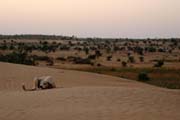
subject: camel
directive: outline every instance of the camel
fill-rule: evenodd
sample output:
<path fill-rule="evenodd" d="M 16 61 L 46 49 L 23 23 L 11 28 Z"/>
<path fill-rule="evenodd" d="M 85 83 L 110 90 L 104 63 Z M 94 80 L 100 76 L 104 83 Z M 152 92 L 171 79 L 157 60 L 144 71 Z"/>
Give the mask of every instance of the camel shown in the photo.
<path fill-rule="evenodd" d="M 56 88 L 56 86 L 54 82 L 53 81 L 52 77 L 50 76 L 44 76 L 40 77 L 35 77 L 33 81 L 33 85 L 32 89 L 27 89 L 25 86 L 25 84 L 22 85 L 23 90 L 26 91 L 33 91 L 38 90 L 49 89 Z"/>

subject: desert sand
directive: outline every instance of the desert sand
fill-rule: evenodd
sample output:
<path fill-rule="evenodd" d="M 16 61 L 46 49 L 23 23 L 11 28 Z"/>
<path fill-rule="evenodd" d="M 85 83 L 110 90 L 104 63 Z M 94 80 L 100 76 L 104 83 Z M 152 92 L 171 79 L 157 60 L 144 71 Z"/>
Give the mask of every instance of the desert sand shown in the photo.
<path fill-rule="evenodd" d="M 97 74 L 85 72 L 57 69 L 42 67 L 36 67 L 6 63 L 0 63 L 0 120 L 60 120 L 121 120 L 119 119 L 128 120 L 180 120 L 180 90 L 171 90 L 157 87 L 138 82 L 111 76 Z M 22 83 L 25 83 L 26 86 L 30 88 L 32 85 L 32 79 L 37 76 L 44 76 L 49 75 L 53 77 L 57 85 L 56 89 L 28 92 L 23 91 L 21 88 Z"/>

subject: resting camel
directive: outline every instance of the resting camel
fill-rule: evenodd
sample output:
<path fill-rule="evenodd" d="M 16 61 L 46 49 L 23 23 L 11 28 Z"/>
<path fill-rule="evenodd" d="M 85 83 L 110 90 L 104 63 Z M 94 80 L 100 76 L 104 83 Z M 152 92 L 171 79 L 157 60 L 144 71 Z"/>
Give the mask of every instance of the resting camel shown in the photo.
<path fill-rule="evenodd" d="M 42 77 L 35 77 L 33 81 L 33 85 L 32 89 L 27 89 L 23 83 L 22 87 L 24 91 L 32 91 L 45 89 L 49 89 L 56 88 L 56 86 L 54 82 L 53 81 L 52 77 L 50 76 L 44 76 Z"/>

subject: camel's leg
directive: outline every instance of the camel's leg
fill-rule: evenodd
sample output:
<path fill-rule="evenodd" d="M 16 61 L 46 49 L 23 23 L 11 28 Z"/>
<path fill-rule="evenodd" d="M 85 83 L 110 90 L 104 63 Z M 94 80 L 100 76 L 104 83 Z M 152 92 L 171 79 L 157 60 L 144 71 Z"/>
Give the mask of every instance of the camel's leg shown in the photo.
<path fill-rule="evenodd" d="M 23 85 L 22 83 L 22 88 L 25 92 L 27 90 L 24 83 Z"/>
<path fill-rule="evenodd" d="M 33 81 L 33 85 L 32 89 L 37 89 L 35 90 L 39 89 L 39 81 L 36 77 Z"/>

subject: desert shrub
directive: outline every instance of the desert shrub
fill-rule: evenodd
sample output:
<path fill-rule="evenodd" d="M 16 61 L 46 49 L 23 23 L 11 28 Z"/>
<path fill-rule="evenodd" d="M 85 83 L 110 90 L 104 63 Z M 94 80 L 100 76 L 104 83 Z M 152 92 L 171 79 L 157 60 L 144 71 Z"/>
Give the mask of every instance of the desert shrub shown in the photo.
<path fill-rule="evenodd" d="M 135 47 L 134 50 L 136 52 L 140 55 L 143 55 L 143 51 L 144 49 L 140 47 Z"/>
<path fill-rule="evenodd" d="M 84 50 L 87 56 L 89 53 L 89 48 L 84 48 Z"/>
<path fill-rule="evenodd" d="M 12 43 L 9 47 L 10 50 L 14 50 L 15 48 L 13 44 Z"/>
<path fill-rule="evenodd" d="M 35 59 L 33 59 L 33 58 L 28 56 L 24 61 L 25 62 L 19 64 L 32 65 L 37 65 L 37 61 L 36 63 Z"/>
<path fill-rule="evenodd" d="M 122 66 L 125 67 L 127 66 L 127 62 L 123 61 L 122 62 Z"/>
<path fill-rule="evenodd" d="M 122 59 L 117 59 L 118 62 L 122 61 L 120 60 Z"/>
<path fill-rule="evenodd" d="M 154 64 L 154 67 L 162 67 L 164 64 L 164 60 L 158 60 L 157 63 Z"/>
<path fill-rule="evenodd" d="M 90 64 L 91 65 L 92 64 L 91 59 L 87 58 L 76 57 L 70 56 L 67 58 L 70 62 L 71 61 L 76 64 Z"/>
<path fill-rule="evenodd" d="M 92 61 L 91 66 L 94 66 L 94 63 Z"/>
<path fill-rule="evenodd" d="M 50 58 L 47 56 L 42 56 L 32 55 L 34 56 L 30 56 L 32 57 L 36 60 L 41 61 L 48 61 Z"/>
<path fill-rule="evenodd" d="M 74 50 L 81 51 L 82 51 L 82 48 L 80 47 L 75 47 Z"/>
<path fill-rule="evenodd" d="M 49 66 L 53 66 L 54 64 L 54 62 L 52 58 L 51 58 L 47 60 L 47 65 Z"/>
<path fill-rule="evenodd" d="M 13 52 L 6 55 L 0 55 L 0 61 L 14 63 L 19 64 L 34 65 L 35 65 L 35 59 L 29 56 L 28 56 L 26 52 L 22 52 L 18 51 L 19 52 Z"/>
<path fill-rule="evenodd" d="M 112 57 L 111 55 L 109 57 L 108 55 L 106 59 L 108 60 L 106 61 L 111 61 Z"/>
<path fill-rule="evenodd" d="M 116 71 L 116 68 L 111 68 L 110 70 L 114 72 Z"/>
<path fill-rule="evenodd" d="M 138 80 L 141 81 L 145 82 L 146 81 L 150 80 L 150 79 L 147 73 L 145 72 L 140 72 L 138 75 Z"/>
<path fill-rule="evenodd" d="M 129 51 L 127 54 L 128 57 L 132 55 L 131 54 Z"/>
<path fill-rule="evenodd" d="M 134 57 L 133 56 L 129 56 L 128 58 L 130 63 L 134 63 L 135 61 Z"/>
<path fill-rule="evenodd" d="M 116 52 L 119 50 L 120 50 L 118 46 L 115 46 L 113 50 Z"/>
<path fill-rule="evenodd" d="M 68 55 L 67 60 L 71 62 L 74 61 L 76 61 L 74 60 L 78 58 L 73 56 L 69 56 Z"/>
<path fill-rule="evenodd" d="M 98 67 L 102 66 L 99 62 L 97 65 Z"/>
<path fill-rule="evenodd" d="M 70 49 L 70 47 L 66 45 L 61 45 L 59 49 L 65 51 L 71 50 Z"/>
<path fill-rule="evenodd" d="M 140 62 L 144 62 L 144 57 L 142 56 L 139 57 Z"/>
<path fill-rule="evenodd" d="M 65 61 L 66 61 L 66 58 L 62 57 L 57 57 L 56 60 Z"/>
<path fill-rule="evenodd" d="M 96 55 L 89 55 L 88 58 L 90 59 L 94 59 L 92 60 L 96 59 Z"/>
<path fill-rule="evenodd" d="M 1 45 L 0 48 L 2 50 L 7 50 L 8 48 L 9 47 L 5 44 L 3 45 Z"/>
<path fill-rule="evenodd" d="M 47 56 L 40 56 L 34 55 L 29 57 L 33 58 L 35 61 L 43 61 L 47 62 L 48 67 L 49 66 L 53 66 L 54 65 L 54 61 L 53 58 L 51 58 Z"/>
<path fill-rule="evenodd" d="M 78 59 L 74 61 L 76 64 L 92 64 L 91 60 L 87 58 L 83 59 Z"/>
<path fill-rule="evenodd" d="M 162 48 L 160 48 L 159 47 L 158 52 L 166 52 L 166 50 Z"/>
<path fill-rule="evenodd" d="M 148 47 L 144 49 L 147 51 L 150 52 L 156 52 L 157 51 L 155 47 Z"/>
<path fill-rule="evenodd" d="M 96 50 L 95 53 L 97 57 L 103 56 L 102 55 L 102 53 L 98 50 Z"/>

